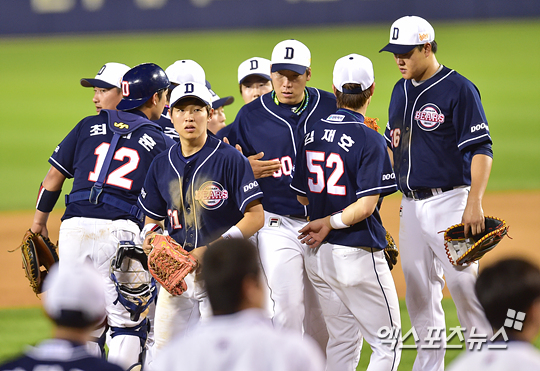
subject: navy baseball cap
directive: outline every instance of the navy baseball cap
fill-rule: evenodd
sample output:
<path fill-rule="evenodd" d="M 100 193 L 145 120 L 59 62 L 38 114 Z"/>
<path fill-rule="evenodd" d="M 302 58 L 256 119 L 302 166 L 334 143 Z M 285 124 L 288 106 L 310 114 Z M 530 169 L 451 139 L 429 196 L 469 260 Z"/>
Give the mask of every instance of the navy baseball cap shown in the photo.
<path fill-rule="evenodd" d="M 212 108 L 215 109 L 232 104 L 234 101 L 234 97 L 232 96 L 221 98 L 211 89 L 209 87 L 209 92 L 211 93 L 212 97 Z"/>
<path fill-rule="evenodd" d="M 290 40 L 286 40 L 279 43 L 274 47 L 271 58 L 271 72 L 276 72 L 282 70 L 290 70 L 299 74 L 304 74 L 310 65 L 311 59 L 311 54 L 306 45 L 297 40 L 292 39 Z"/>
<path fill-rule="evenodd" d="M 387 51 L 396 54 L 407 54 L 417 46 L 432 42 L 435 38 L 435 33 L 433 28 L 429 22 L 422 18 L 417 16 L 405 16 L 395 21 L 390 28 L 390 36 L 389 43 L 378 52 Z"/>
<path fill-rule="evenodd" d="M 80 84 L 84 87 L 93 87 L 109 89 L 116 87 L 121 89 L 121 82 L 124 75 L 130 68 L 130 67 L 124 64 L 112 62 L 109 62 L 101 67 L 94 79 L 88 78 L 84 78 L 80 80 Z"/>

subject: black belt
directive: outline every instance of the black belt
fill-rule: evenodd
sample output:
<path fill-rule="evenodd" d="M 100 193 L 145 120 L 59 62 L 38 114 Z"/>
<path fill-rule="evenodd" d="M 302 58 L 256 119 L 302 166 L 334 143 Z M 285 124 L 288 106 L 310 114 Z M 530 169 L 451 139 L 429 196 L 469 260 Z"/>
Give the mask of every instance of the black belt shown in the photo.
<path fill-rule="evenodd" d="M 297 215 L 284 215 L 285 217 L 289 217 L 291 218 L 307 220 L 307 216 L 299 214 Z"/>
<path fill-rule="evenodd" d="M 445 187 L 441 188 L 422 188 L 410 191 L 404 192 L 404 195 L 409 198 L 411 198 L 415 200 L 424 200 L 434 196 L 454 189 L 459 187 Z"/>

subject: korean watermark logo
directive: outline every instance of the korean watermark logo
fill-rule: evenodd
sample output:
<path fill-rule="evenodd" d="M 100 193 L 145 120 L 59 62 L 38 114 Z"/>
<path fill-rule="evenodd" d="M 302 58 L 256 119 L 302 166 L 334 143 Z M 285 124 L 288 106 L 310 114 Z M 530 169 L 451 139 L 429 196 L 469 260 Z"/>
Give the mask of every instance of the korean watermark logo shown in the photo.
<path fill-rule="evenodd" d="M 474 326 L 468 333 L 467 341 L 465 338 L 466 328 L 458 326 L 449 328 L 439 327 L 427 327 L 427 334 L 420 344 L 420 338 L 414 326 L 404 334 L 402 334 L 401 328 L 384 326 L 379 329 L 377 333 L 378 338 L 382 339 L 382 343 L 390 346 L 391 349 L 453 349 L 462 349 L 475 350 L 481 350 L 485 345 L 489 349 L 507 349 L 508 335 L 507 337 L 506 328 L 521 332 L 526 313 L 508 309 L 507 316 L 503 326 L 490 337 L 486 334 L 479 333 Z M 413 340 L 413 344 L 404 344 L 411 336 Z M 454 342 L 450 343 L 453 339 L 457 339 L 459 343 Z"/>

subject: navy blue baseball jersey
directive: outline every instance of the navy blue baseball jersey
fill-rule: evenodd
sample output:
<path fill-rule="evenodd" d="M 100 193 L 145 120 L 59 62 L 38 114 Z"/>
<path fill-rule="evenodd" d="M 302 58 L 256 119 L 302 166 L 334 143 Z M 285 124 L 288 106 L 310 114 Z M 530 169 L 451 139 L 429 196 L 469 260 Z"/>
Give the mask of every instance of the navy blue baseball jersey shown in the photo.
<path fill-rule="evenodd" d="M 266 94 L 242 107 L 231 127 L 228 137 L 232 146 L 238 144 L 242 147 L 244 155 L 248 156 L 264 152 L 263 160 L 280 160 L 282 167 L 270 177 L 258 179 L 260 186 L 264 193 L 263 206 L 265 210 L 281 215 L 307 216 L 307 211 L 305 207 L 297 202 L 295 193 L 290 189 L 291 175 L 298 147 L 305 133 L 320 119 L 325 118 L 336 110 L 336 100 L 333 94 L 313 88 L 306 88 L 308 99 L 306 108 L 299 115 L 293 112 L 296 107 L 284 104 L 275 104 L 272 93 Z"/>
<path fill-rule="evenodd" d="M 389 120 L 385 133 L 388 146 L 393 150 L 394 168 L 400 190 L 406 192 L 420 188 L 445 188 L 471 184 L 470 166 L 472 158 L 470 149 L 483 144 L 491 145 L 490 133 L 478 90 L 474 84 L 453 70 L 443 67 L 440 71 L 419 85 L 410 80 L 401 79 L 394 87 L 389 108 Z"/>
<path fill-rule="evenodd" d="M 99 115 L 88 117 L 79 122 L 56 148 L 48 162 L 68 178 L 74 178 L 73 185 L 62 220 L 74 217 L 83 217 L 105 219 L 109 220 L 128 219 L 140 224 L 139 218 L 134 214 L 103 201 L 108 198 L 113 198 L 121 204 L 137 207 L 137 198 L 143 185 L 147 170 L 155 156 L 175 143 L 163 133 L 156 124 L 146 118 L 144 114 L 137 110 L 132 113 L 102 110 Z M 119 115 L 127 122 L 131 121 L 140 124 L 145 123 L 134 131 L 119 138 L 103 184 L 103 190 L 97 203 L 90 202 L 87 195 L 85 199 L 77 200 L 75 196 L 88 193 L 98 179 L 113 137 L 113 132 L 110 125 L 125 126 L 123 122 L 109 122 L 109 115 Z"/>
<path fill-rule="evenodd" d="M 188 251 L 213 241 L 242 219 L 246 207 L 249 203 L 262 197 L 262 192 L 254 176 L 248 160 L 234 148 L 209 135 L 207 141 L 200 151 L 187 158 L 182 155 L 180 142 L 155 158 L 149 170 L 138 202 L 145 214 L 152 219 L 159 220 L 168 219 L 167 229 L 170 235 Z"/>
<path fill-rule="evenodd" d="M 166 106 L 159 119 L 155 121 L 163 130 L 164 134 L 168 136 L 170 138 L 177 142 L 179 141 L 179 135 L 175 129 L 173 124 L 168 113 L 169 108 L 170 107 Z"/>
<path fill-rule="evenodd" d="M 379 133 L 363 124 L 364 118 L 361 114 L 345 109 L 339 109 L 336 113 L 320 121 L 307 133 L 299 150 L 295 165 L 291 187 L 297 194 L 308 198 L 309 202 L 308 208 L 310 220 L 322 218 L 340 211 L 364 196 L 379 194 L 383 197 L 398 190 L 384 139 Z M 332 230 L 326 240 L 331 243 L 347 246 L 361 246 L 381 249 L 386 247 L 385 230 L 382 225 L 376 209 L 372 215 L 349 228 Z"/>
<path fill-rule="evenodd" d="M 41 343 L 36 347 L 32 348 L 24 355 L 16 359 L 0 365 L 0 370 L 5 371 L 29 371 L 44 370 L 67 371 L 79 370 L 82 371 L 120 371 L 124 370 L 120 366 L 110 363 L 103 359 L 92 356 L 86 352 L 86 345 L 77 344 L 66 340 L 52 339 Z"/>

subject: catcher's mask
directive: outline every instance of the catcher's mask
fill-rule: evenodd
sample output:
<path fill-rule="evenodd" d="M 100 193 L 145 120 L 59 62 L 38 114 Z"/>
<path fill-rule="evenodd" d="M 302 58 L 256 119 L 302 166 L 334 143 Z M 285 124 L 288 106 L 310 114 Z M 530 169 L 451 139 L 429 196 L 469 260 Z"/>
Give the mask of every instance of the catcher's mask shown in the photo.
<path fill-rule="evenodd" d="M 116 256 L 111 259 L 110 276 L 115 285 L 118 295 L 118 299 L 113 303 L 115 304 L 119 301 L 130 313 L 130 317 L 132 321 L 138 321 L 140 316 L 156 298 L 157 293 L 155 280 L 148 271 L 148 266 L 147 257 L 143 250 L 132 241 L 121 240 L 119 242 Z"/>

